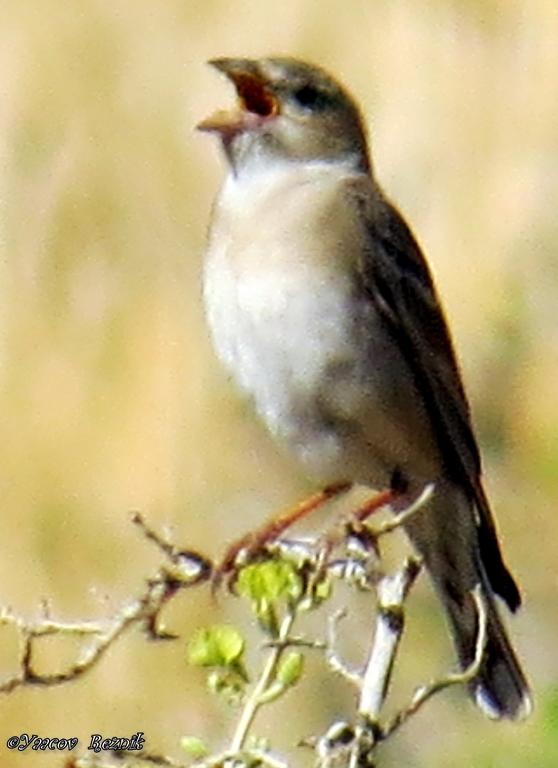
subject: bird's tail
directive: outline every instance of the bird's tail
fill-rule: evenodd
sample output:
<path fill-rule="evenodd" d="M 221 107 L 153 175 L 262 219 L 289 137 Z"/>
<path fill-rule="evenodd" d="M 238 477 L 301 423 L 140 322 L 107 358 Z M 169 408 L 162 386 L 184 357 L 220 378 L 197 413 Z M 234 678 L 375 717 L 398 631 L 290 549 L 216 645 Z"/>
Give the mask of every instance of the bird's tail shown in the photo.
<path fill-rule="evenodd" d="M 523 719 L 531 712 L 532 705 L 529 687 L 506 633 L 481 558 L 476 524 L 471 503 L 460 490 L 454 487 L 436 492 L 428 504 L 411 518 L 405 526 L 410 537 L 422 556 L 446 611 L 461 667 L 466 668 L 474 661 L 479 629 L 479 611 L 472 593 L 475 586 L 480 585 L 480 593 L 486 612 L 486 642 L 483 658 L 478 675 L 470 685 L 470 692 L 476 704 L 491 718 Z"/>
<path fill-rule="evenodd" d="M 506 718 L 513 720 L 519 720 L 527 717 L 532 708 L 531 698 L 525 677 L 507 635 L 493 598 L 485 583 L 481 587 L 482 598 L 486 612 L 487 628 L 486 641 L 483 658 L 478 675 L 470 684 L 471 695 L 476 703 L 486 715 L 494 719 Z M 478 635 L 478 610 L 470 592 L 459 603 L 451 596 L 441 594 L 449 618 L 453 636 L 462 668 L 467 668 L 474 660 L 476 643 Z"/>

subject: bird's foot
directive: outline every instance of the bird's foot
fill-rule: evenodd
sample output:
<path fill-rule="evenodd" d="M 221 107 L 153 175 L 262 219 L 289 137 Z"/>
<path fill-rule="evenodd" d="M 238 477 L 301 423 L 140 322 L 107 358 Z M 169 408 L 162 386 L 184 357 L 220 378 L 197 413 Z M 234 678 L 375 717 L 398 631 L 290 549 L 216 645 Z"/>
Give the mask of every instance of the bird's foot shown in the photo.
<path fill-rule="evenodd" d="M 367 521 L 371 516 L 393 502 L 397 498 L 398 492 L 388 489 L 375 494 L 358 507 L 352 510 L 339 522 L 324 534 L 321 538 L 321 544 L 325 550 L 330 550 L 338 545 L 351 533 L 360 533 L 363 527 L 363 523 Z"/>
<path fill-rule="evenodd" d="M 225 578 L 229 586 L 233 583 L 239 566 L 244 565 L 262 554 L 268 544 L 282 535 L 284 531 L 313 511 L 322 506 L 327 502 L 347 492 L 352 487 L 352 483 L 344 482 L 328 486 L 268 521 L 259 528 L 246 534 L 231 544 L 220 561 L 214 569 L 211 581 L 213 593 L 217 591 Z"/>
<path fill-rule="evenodd" d="M 321 581 L 327 569 L 331 553 L 344 542 L 348 542 L 349 536 L 358 539 L 366 550 L 376 549 L 377 545 L 373 531 L 363 525 L 371 516 L 393 502 L 398 493 L 390 488 L 375 494 L 358 507 L 352 510 L 320 537 L 318 545 L 318 550 L 320 554 L 320 567 L 314 577 L 316 582 Z"/>

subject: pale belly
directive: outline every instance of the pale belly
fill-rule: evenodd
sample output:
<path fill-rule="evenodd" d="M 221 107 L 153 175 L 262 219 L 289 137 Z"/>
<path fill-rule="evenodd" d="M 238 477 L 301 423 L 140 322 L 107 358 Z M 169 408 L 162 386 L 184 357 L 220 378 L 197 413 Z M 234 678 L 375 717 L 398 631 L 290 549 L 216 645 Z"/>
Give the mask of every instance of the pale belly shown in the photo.
<path fill-rule="evenodd" d="M 310 282 L 301 275 L 274 274 L 270 269 L 240 279 L 222 263 L 210 263 L 206 271 L 205 294 L 208 320 L 216 352 L 239 386 L 253 401 L 257 411 L 271 432 L 299 458 L 309 475 L 322 482 L 348 480 L 376 487 L 386 486 L 396 468 L 403 471 L 407 465 L 417 467 L 416 450 L 422 451 L 426 459 L 425 475 L 432 472 L 425 448 L 428 438 L 419 449 L 415 444 L 427 432 L 422 415 L 409 406 L 415 395 L 404 363 L 384 333 L 374 334 L 378 324 L 371 307 L 356 299 L 351 284 L 323 275 Z"/>

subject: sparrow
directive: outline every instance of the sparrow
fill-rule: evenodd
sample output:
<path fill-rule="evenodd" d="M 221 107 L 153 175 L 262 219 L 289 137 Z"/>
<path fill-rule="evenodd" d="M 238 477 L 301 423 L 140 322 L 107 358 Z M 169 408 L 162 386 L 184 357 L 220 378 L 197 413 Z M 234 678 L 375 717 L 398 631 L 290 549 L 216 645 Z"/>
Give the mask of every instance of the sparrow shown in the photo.
<path fill-rule="evenodd" d="M 237 385 L 250 397 L 270 432 L 298 459 L 305 474 L 323 486 L 358 484 L 377 489 L 392 488 L 402 505 L 416 499 L 429 482 L 436 488 L 431 500 L 405 523 L 406 533 L 423 560 L 446 613 L 461 667 L 466 668 L 474 658 L 479 621 L 472 591 L 480 588 L 487 615 L 487 639 L 479 674 L 469 688 L 474 701 L 489 717 L 516 720 L 527 716 L 532 706 L 529 688 L 500 617 L 495 595 L 514 612 L 521 604 L 519 589 L 503 560 L 494 521 L 482 483 L 480 455 L 452 341 L 429 268 L 411 229 L 383 192 L 375 178 L 360 110 L 348 91 L 320 67 L 286 56 L 260 59 L 220 58 L 208 62 L 233 83 L 239 100 L 236 108 L 215 113 L 197 127 L 219 137 L 229 169 L 213 208 L 203 269 L 204 306 L 214 348 Z"/>

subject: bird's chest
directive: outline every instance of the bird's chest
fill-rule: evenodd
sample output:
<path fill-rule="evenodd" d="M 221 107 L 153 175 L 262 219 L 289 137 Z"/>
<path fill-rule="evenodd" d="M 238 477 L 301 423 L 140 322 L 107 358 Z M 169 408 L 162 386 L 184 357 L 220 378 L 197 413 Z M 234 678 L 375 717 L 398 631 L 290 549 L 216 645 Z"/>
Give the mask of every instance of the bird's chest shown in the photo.
<path fill-rule="evenodd" d="M 258 410 L 272 431 L 292 442 L 304 442 L 308 435 L 320 432 L 325 417 L 324 399 L 331 398 L 333 388 L 345 389 L 345 398 L 361 364 L 358 337 L 363 326 L 351 271 L 342 264 L 347 244 L 342 225 L 337 228 L 328 216 L 327 191 L 322 206 L 310 203 L 316 191 L 310 184 L 290 189 L 290 194 L 275 195 L 268 190 L 250 199 L 239 200 L 217 211 L 206 258 L 204 285 L 206 312 L 215 348 L 219 356 L 241 387 L 253 397 Z M 239 209 L 241 201 L 248 207 L 250 215 Z"/>
<path fill-rule="evenodd" d="M 351 288 L 347 280 L 320 270 L 314 270 L 302 261 L 288 265 L 281 262 L 278 244 L 265 243 L 265 238 L 259 238 L 262 248 L 275 249 L 273 262 L 246 270 L 228 258 L 226 246 L 213 252 L 206 268 L 204 290 L 207 316 L 216 352 L 242 388 L 254 398 L 258 410 L 273 431 L 284 432 L 290 428 L 289 422 L 303 412 L 309 414 L 309 406 L 316 403 L 328 373 L 341 364 L 350 364 L 354 355 L 353 342 L 354 323 L 351 318 Z"/>

